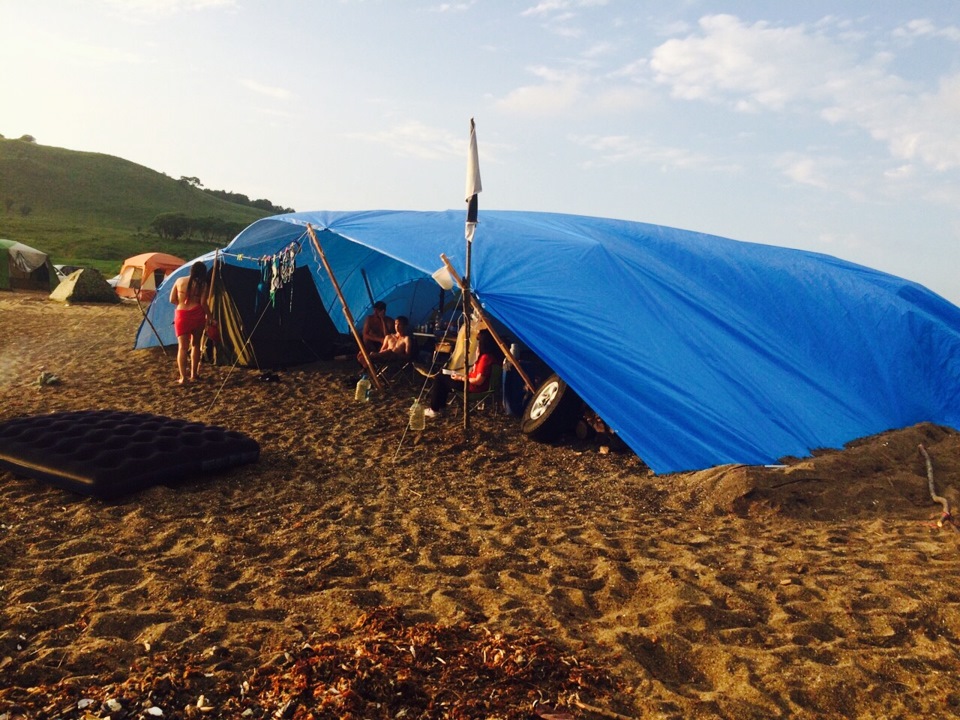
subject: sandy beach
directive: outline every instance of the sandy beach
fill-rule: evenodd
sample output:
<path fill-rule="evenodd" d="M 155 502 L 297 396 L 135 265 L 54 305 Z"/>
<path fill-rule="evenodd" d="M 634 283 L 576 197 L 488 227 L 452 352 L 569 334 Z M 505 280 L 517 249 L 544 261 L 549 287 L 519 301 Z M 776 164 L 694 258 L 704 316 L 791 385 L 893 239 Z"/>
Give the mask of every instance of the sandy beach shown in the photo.
<path fill-rule="evenodd" d="M 172 351 L 131 349 L 141 315 L 136 305 L 62 305 L 37 292 L 0 293 L 0 423 L 24 415 L 87 409 L 134 410 L 217 425 L 244 433 L 261 443 L 260 461 L 174 487 L 158 486 L 106 503 L 0 470 L 0 718 L 335 718 L 944 718 L 960 716 L 960 533 L 930 496 L 921 442 L 932 457 L 936 487 L 954 508 L 960 501 L 960 434 L 928 423 L 864 439 L 774 468 L 734 466 L 657 477 L 630 452 L 603 452 L 597 443 L 572 439 L 558 446 L 537 445 L 520 433 L 518 420 L 489 412 L 475 414 L 469 438 L 456 416 L 432 420 L 418 439 L 404 429 L 414 389 L 404 388 L 354 403 L 351 363 L 320 363 L 278 371 L 279 382 L 262 382 L 256 370 L 204 366 L 202 383 L 178 388 Z M 43 369 L 60 377 L 60 385 L 38 386 Z"/>

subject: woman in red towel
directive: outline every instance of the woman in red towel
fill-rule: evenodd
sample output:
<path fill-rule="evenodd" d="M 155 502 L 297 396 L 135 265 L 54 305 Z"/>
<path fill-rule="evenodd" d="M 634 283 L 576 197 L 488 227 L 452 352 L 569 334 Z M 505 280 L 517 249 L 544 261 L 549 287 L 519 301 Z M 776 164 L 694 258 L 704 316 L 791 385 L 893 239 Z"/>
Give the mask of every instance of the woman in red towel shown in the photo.
<path fill-rule="evenodd" d="M 188 277 L 183 277 L 176 280 L 170 294 L 170 302 L 176 306 L 174 321 L 174 325 L 178 343 L 177 364 L 180 376 L 177 384 L 183 384 L 188 380 L 194 383 L 199 377 L 199 368 L 201 356 L 201 340 L 206 325 L 209 288 L 208 272 L 205 263 L 197 261 L 193 264 Z M 188 371 L 188 349 L 189 351 L 189 375 Z"/>

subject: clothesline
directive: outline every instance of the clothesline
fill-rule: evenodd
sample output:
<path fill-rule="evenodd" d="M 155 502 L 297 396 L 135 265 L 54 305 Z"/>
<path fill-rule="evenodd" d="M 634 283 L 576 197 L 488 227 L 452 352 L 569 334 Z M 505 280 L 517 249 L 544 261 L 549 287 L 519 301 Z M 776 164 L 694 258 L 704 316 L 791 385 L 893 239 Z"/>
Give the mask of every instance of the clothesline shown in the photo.
<path fill-rule="evenodd" d="M 219 255 L 228 256 L 234 258 L 239 262 L 248 261 L 261 264 L 268 261 L 272 262 L 276 258 L 280 258 L 292 252 L 294 258 L 302 250 L 302 244 L 306 237 L 304 232 L 298 239 L 291 242 L 282 249 L 272 255 L 255 256 L 242 253 L 235 253 L 224 250 L 219 251 Z"/>

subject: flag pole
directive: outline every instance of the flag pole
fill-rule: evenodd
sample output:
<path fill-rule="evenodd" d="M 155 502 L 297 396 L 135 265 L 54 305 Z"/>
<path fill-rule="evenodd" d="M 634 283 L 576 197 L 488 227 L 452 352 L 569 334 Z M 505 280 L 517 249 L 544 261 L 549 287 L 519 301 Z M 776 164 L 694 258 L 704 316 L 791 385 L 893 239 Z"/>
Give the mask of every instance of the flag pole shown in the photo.
<path fill-rule="evenodd" d="M 471 290 L 470 292 L 472 244 L 477 223 L 478 209 L 478 193 L 482 191 L 475 123 L 471 117 L 466 176 L 465 192 L 467 207 L 467 214 L 465 226 L 466 252 L 465 272 L 463 280 L 463 294 L 465 325 L 465 342 L 466 350 L 464 371 L 465 371 L 463 394 L 464 416 L 464 435 L 469 434 L 469 363 L 471 355 Z"/>
<path fill-rule="evenodd" d="M 463 398 L 464 411 L 463 416 L 463 428 L 465 436 L 469 434 L 470 428 L 469 415 L 469 379 L 471 352 L 471 305 L 470 282 L 471 250 L 471 244 L 468 240 L 466 247 L 466 257 L 465 274 L 463 280 L 463 304 L 465 339 Z"/>

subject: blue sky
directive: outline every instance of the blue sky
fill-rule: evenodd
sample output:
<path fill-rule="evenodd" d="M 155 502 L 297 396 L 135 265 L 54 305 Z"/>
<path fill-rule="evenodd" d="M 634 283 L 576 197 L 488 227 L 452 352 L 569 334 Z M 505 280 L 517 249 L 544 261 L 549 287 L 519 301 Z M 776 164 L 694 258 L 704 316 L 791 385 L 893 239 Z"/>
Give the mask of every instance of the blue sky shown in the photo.
<path fill-rule="evenodd" d="M 827 253 L 915 280 L 960 305 L 960 4 L 956 0 L 751 2 L 604 0 L 454 1 L 372 0 L 0 0 L 0 133 L 9 139 L 30 133 L 42 144 L 120 156 L 175 177 L 197 176 L 206 187 L 240 192 L 299 210 L 462 208 L 469 118 L 477 122 L 484 208 L 554 211 L 652 222 L 744 240 Z"/>

